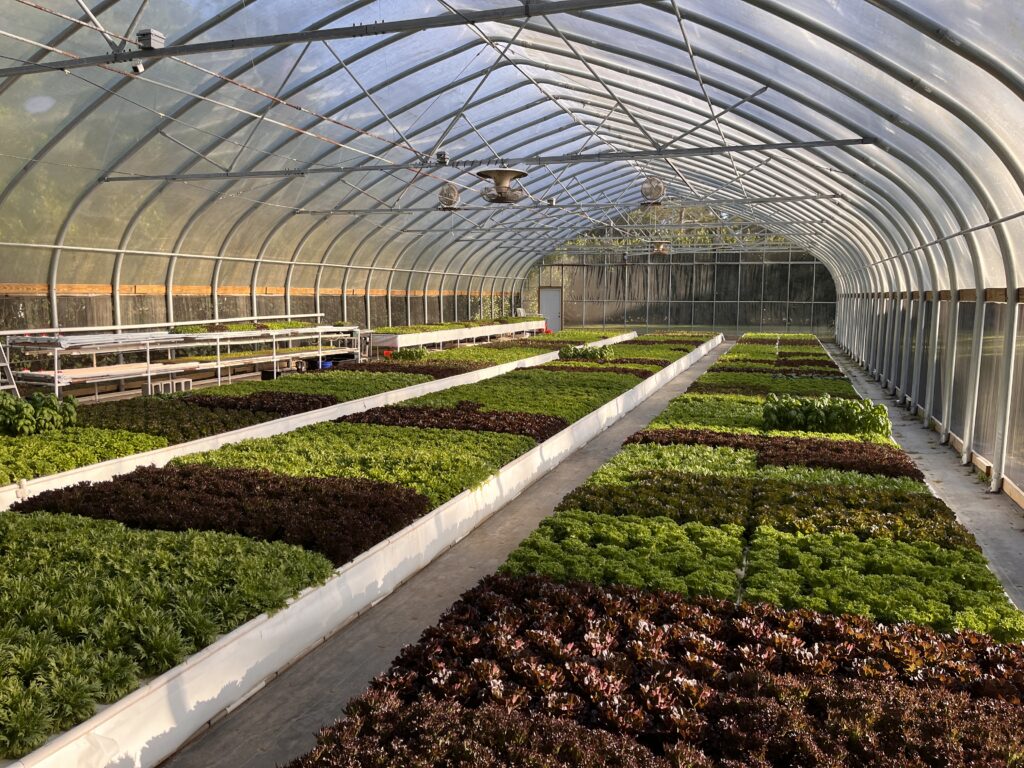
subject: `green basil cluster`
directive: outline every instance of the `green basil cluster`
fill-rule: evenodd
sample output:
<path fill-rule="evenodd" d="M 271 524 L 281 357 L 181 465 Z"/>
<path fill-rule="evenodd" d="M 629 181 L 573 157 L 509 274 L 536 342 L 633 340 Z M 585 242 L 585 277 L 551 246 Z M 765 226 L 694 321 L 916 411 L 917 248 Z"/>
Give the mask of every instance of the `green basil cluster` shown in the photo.
<path fill-rule="evenodd" d="M 767 429 L 858 434 L 873 434 L 888 437 L 891 433 L 892 425 L 885 406 L 865 399 L 834 398 L 827 394 L 817 397 L 798 397 L 770 394 L 765 400 L 763 407 L 763 427 Z"/>

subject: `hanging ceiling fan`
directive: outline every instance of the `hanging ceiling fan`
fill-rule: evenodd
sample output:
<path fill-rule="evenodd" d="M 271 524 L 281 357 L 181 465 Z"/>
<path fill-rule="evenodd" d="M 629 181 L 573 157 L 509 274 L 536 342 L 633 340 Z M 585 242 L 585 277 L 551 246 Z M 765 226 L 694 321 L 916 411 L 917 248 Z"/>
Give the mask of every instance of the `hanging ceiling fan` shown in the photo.
<path fill-rule="evenodd" d="M 524 178 L 529 174 L 520 168 L 512 167 L 486 167 L 475 171 L 475 175 L 491 182 L 493 186 L 481 192 L 482 197 L 490 203 L 499 204 L 516 204 L 527 197 L 527 191 L 515 182 L 519 179 Z"/>

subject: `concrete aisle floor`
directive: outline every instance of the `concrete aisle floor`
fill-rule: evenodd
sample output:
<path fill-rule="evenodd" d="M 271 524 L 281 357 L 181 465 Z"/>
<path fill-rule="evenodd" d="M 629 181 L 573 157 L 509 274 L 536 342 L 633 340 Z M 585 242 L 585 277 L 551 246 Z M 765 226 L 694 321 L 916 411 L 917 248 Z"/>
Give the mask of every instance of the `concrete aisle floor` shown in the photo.
<path fill-rule="evenodd" d="M 980 481 L 973 466 L 961 466 L 958 455 L 950 446 L 940 444 L 938 432 L 924 428 L 923 423 L 895 404 L 895 398 L 887 394 L 864 370 L 857 366 L 837 347 L 829 344 L 829 350 L 861 394 L 887 406 L 894 428 L 894 438 L 915 460 L 935 493 L 953 509 L 961 523 L 973 533 L 989 560 L 991 568 L 1001 581 L 1016 607 L 1024 608 L 1024 511 L 1004 494 L 986 493 L 987 485 Z"/>
<path fill-rule="evenodd" d="M 732 345 L 726 342 L 675 379 L 532 486 L 398 590 L 282 673 L 242 706 L 222 718 L 163 764 L 163 768 L 273 768 L 300 756 L 315 745 L 315 732 L 338 719 L 346 702 L 362 692 L 373 677 L 385 671 L 402 647 L 413 642 L 463 593 L 499 567 L 515 547 L 547 516 L 566 493 L 580 484 L 618 451 L 625 438 L 644 427 Z"/>

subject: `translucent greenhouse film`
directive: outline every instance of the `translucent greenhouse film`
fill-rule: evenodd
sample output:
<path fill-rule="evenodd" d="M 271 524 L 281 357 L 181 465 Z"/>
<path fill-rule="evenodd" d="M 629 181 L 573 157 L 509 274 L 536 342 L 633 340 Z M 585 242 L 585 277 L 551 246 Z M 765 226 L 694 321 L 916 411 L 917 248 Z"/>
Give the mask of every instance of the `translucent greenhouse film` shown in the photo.
<path fill-rule="evenodd" d="M 512 644 L 443 668 L 426 643 L 408 651 L 393 680 L 362 700 L 384 751 L 407 743 L 386 735 L 421 716 L 419 734 L 465 731 L 466 764 L 501 764 L 510 740 L 472 741 L 501 727 L 547 759 L 567 743 L 633 765 L 818 764 L 857 741 L 846 724 L 800 739 L 817 691 L 830 712 L 844 696 L 915 721 L 882 745 L 919 752 L 843 758 L 848 764 L 1021 764 L 1024 659 L 1006 643 L 1024 638 L 1018 533 L 1024 474 L 1024 1 L 1010 0 L 0 0 L 0 494 L 0 756 L 37 768 L 94 762 L 60 753 L 101 703 L 120 709 L 141 685 L 308 593 L 455 499 L 476 498 L 512 465 L 543 475 L 554 444 L 563 459 L 584 422 L 592 438 L 693 366 L 692 387 L 602 469 L 508 561 L 436 637 L 527 637 L 533 651 L 501 670 Z M 730 735 L 698 754 L 683 737 L 707 732 L 703 707 L 723 665 L 748 670 L 747 649 L 764 647 L 796 666 L 832 617 L 797 642 L 789 612 L 863 613 L 843 631 L 871 639 L 849 688 L 786 683 L 757 705 L 797 724 L 740 756 Z M 652 587 L 728 601 L 687 614 L 687 622 L 781 627 L 704 656 L 708 688 L 657 676 L 637 648 L 657 647 Z M 780 572 L 814 561 L 886 563 L 878 576 L 920 603 L 891 611 L 882 592 L 848 599 Z M 939 480 L 961 483 L 1003 514 L 973 513 L 989 528 L 987 540 L 933 494 Z M 647 697 L 634 708 L 609 695 L 594 670 L 617 653 Z M 337 730 L 335 757 L 312 756 L 302 767 L 342 764 L 364 733 Z M 67 478 L 121 487 L 118 516 Z M 489 704 L 467 713 L 429 699 L 463 687 Z M 218 691 L 205 698 L 210 714 L 163 697 L 204 727 L 239 702 L 214 706 Z M 601 602 L 630 626 L 595 626 L 578 608 Z M 571 648 L 552 641 L 548 617 L 580 622 Z M 543 579 L 569 575 L 592 581 L 579 600 Z M 397 585 L 430 560 L 412 538 Z M 412 749 L 394 764 L 444 763 L 451 755 Z M 233 511 L 198 519 L 207 487 Z M 530 628 L 500 624 L 527 603 L 540 609 Z M 323 610 L 308 610 L 308 636 L 330 636 Z M 899 671 L 876 651 L 915 644 Z M 779 606 L 739 617 L 744 595 Z M 157 763 L 147 743 L 119 765 Z M 983 639 L 942 642 L 932 632 L 979 632 Z M 528 718 L 516 707 L 526 689 L 538 692 Z M 870 623 L 927 624 L 920 634 Z M 933 448 L 950 466 L 923 471 Z M 11 513 L 37 498 L 55 506 Z M 173 579 L 148 563 L 175 562 Z M 99 730 L 80 742 L 105 750 Z"/>

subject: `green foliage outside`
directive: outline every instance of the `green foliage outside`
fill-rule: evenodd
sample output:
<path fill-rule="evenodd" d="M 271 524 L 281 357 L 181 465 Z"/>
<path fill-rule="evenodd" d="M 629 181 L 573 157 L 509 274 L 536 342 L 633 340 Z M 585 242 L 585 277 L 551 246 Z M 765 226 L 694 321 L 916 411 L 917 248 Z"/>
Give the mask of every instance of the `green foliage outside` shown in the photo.
<path fill-rule="evenodd" d="M 484 318 L 470 321 L 450 322 L 435 324 L 426 324 L 399 326 L 386 326 L 374 328 L 372 332 L 382 334 L 400 334 L 398 335 L 487 326 L 502 324 L 510 324 L 545 320 L 540 316 L 514 317 L 507 316 L 498 318 Z"/>
<path fill-rule="evenodd" d="M 175 460 L 175 464 L 197 464 L 267 470 L 291 476 L 360 477 L 405 485 L 427 496 L 435 506 L 482 482 L 505 464 L 533 447 L 536 443 L 532 438 L 512 434 L 341 423 L 322 423 L 274 437 L 242 441 L 215 451 L 186 456 Z"/>
<path fill-rule="evenodd" d="M 599 584 L 614 584 L 670 590 L 692 597 L 702 595 L 728 599 L 737 597 L 738 572 L 743 560 L 743 528 L 733 525 L 713 527 L 696 523 L 678 524 L 666 518 L 615 517 L 567 509 L 548 518 L 511 555 L 501 571 L 515 575 L 538 574 L 565 581 L 586 581 Z"/>
<path fill-rule="evenodd" d="M 114 522 L 43 513 L 27 515 L 0 512 L 0 700 L 0 757 L 16 758 L 41 745 L 48 736 L 71 727 L 93 715 L 97 704 L 111 703 L 137 688 L 143 678 L 160 674 L 230 630 L 268 610 L 275 610 L 304 588 L 323 582 L 333 571 L 328 559 L 297 547 L 217 533 L 134 531 Z"/>
<path fill-rule="evenodd" d="M 304 321 L 292 320 L 281 320 L 269 321 L 242 321 L 224 324 L 216 323 L 203 323 L 179 325 L 171 329 L 171 333 L 188 335 L 213 332 L 213 328 L 222 325 L 227 330 L 222 332 L 240 332 L 260 330 L 286 330 L 313 327 L 312 323 Z"/>

